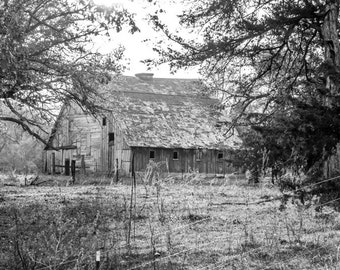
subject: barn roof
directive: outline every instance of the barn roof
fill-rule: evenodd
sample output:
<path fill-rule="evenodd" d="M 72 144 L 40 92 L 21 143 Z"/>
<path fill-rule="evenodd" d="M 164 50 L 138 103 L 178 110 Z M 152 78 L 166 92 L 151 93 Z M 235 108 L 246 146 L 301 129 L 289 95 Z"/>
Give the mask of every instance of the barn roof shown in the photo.
<path fill-rule="evenodd" d="M 178 79 L 167 79 L 146 77 L 141 78 L 125 76 L 120 77 L 102 88 L 106 108 L 111 110 L 114 118 L 124 133 L 126 142 L 130 147 L 152 147 L 193 149 L 197 148 L 220 149 L 236 147 L 239 140 L 236 136 L 226 137 L 224 128 L 217 125 L 220 115 L 218 108 L 218 100 L 202 96 L 201 91 L 203 86 L 198 80 Z"/>

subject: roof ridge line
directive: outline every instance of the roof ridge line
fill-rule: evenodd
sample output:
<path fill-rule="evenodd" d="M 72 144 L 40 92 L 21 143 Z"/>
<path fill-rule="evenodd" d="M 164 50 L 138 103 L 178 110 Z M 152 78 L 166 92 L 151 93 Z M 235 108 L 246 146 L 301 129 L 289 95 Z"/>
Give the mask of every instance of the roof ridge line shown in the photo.
<path fill-rule="evenodd" d="M 156 93 L 150 92 L 146 92 L 130 91 L 116 91 L 114 92 L 123 93 L 128 93 L 145 94 L 157 95 L 168 96 L 176 96 L 191 97 L 195 97 L 204 99 L 208 99 L 215 100 L 215 98 L 211 98 L 211 97 L 197 95 L 175 94 Z"/>

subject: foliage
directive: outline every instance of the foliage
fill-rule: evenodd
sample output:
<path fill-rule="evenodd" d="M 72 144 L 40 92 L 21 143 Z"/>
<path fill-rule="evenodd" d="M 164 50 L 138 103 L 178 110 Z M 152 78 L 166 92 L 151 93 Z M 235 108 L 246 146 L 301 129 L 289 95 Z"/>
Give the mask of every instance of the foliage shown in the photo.
<path fill-rule="evenodd" d="M 42 144 L 33 137 L 25 132 L 21 129 L 17 129 L 17 125 L 12 123 L 5 123 L 1 126 L 4 128 L 0 131 L 0 171 L 2 170 L 7 171 L 12 170 L 10 171 L 16 170 L 16 172 L 29 173 L 40 171 L 42 167 Z"/>
<path fill-rule="evenodd" d="M 330 155 L 335 153 L 335 147 L 340 139 L 339 134 L 340 130 L 339 107 L 331 107 L 325 106 L 314 100 L 311 104 L 296 102 L 290 111 L 286 113 L 277 113 L 265 122 L 260 125 L 253 125 L 251 129 L 246 130 L 242 135 L 245 149 L 250 150 L 241 152 L 242 158 L 252 168 L 256 162 L 259 167 L 263 162 L 266 167 L 281 169 L 289 168 L 298 174 L 301 169 L 312 174 L 316 166 L 320 166 Z"/>
<path fill-rule="evenodd" d="M 245 147 L 250 147 L 260 152 L 267 151 L 272 164 L 276 161 L 288 167 L 293 165 L 307 172 L 320 170 L 322 161 L 332 154 L 340 137 L 338 120 L 339 110 L 339 87 L 340 49 L 338 36 L 339 2 L 331 0 L 327 1 L 301 0 L 286 1 L 262 0 L 251 1 L 239 0 L 215 0 L 211 1 L 192 1 L 190 8 L 180 16 L 181 24 L 185 27 L 191 29 L 200 36 L 194 40 L 190 40 L 179 33 L 172 33 L 155 13 L 151 18 L 156 28 L 161 31 L 173 42 L 181 45 L 181 50 L 174 50 L 173 46 L 166 48 L 159 46 L 155 49 L 163 56 L 163 61 L 171 61 L 173 68 L 201 64 L 201 72 L 211 89 L 222 90 L 221 94 L 233 117 L 232 125 L 250 126 L 253 130 L 245 129 L 244 135 L 249 138 L 255 131 L 257 140 L 251 139 L 246 142 Z M 252 153 L 258 158 L 259 153 Z"/>
<path fill-rule="evenodd" d="M 110 35 L 112 30 L 120 31 L 124 24 L 128 24 L 132 33 L 138 30 L 131 15 L 127 11 L 116 7 L 108 9 L 95 5 L 89 0 L 74 1 L 64 0 L 57 1 L 49 0 L 6 0 L 0 2 L 0 122 L 13 122 L 38 139 L 45 142 L 42 130 L 46 123 L 54 119 L 60 105 L 70 100 L 80 105 L 86 110 L 93 112 L 97 110 L 93 100 L 97 95 L 96 91 L 98 83 L 104 83 L 111 79 L 111 74 L 119 72 L 124 68 L 119 64 L 123 51 L 120 47 L 108 55 L 102 55 L 95 50 L 92 39 Z"/>

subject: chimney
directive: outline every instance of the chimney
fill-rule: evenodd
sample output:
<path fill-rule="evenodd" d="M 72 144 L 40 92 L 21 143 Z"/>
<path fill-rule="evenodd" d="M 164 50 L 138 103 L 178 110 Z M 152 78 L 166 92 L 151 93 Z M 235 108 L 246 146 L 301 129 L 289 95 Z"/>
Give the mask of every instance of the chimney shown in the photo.
<path fill-rule="evenodd" d="M 138 73 L 134 75 L 136 76 L 136 77 L 144 81 L 152 81 L 153 79 L 153 75 L 155 74 L 151 73 Z"/>

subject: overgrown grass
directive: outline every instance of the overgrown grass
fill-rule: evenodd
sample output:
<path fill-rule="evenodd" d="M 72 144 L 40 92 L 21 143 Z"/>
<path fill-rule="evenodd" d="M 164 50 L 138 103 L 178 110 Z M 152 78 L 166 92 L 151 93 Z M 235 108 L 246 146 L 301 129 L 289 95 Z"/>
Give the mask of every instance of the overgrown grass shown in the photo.
<path fill-rule="evenodd" d="M 0 189 L 0 217 L 1 259 L 0 269 L 94 269 L 96 251 L 101 250 L 101 269 L 339 269 L 340 215 L 327 205 L 320 208 L 316 203 L 306 206 L 296 201 L 289 200 L 282 208 L 280 200 L 267 200 L 281 195 L 277 189 L 269 185 L 256 186 L 248 186 L 244 180 L 200 179 L 195 175 L 180 179 L 163 178 L 159 174 L 156 181 L 138 181 L 137 187 L 131 195 L 130 179 L 118 184 L 102 180 L 100 185 L 93 179 L 86 179 L 87 185 L 66 186 L 67 180 L 57 186 L 21 187 L 5 186 Z"/>

